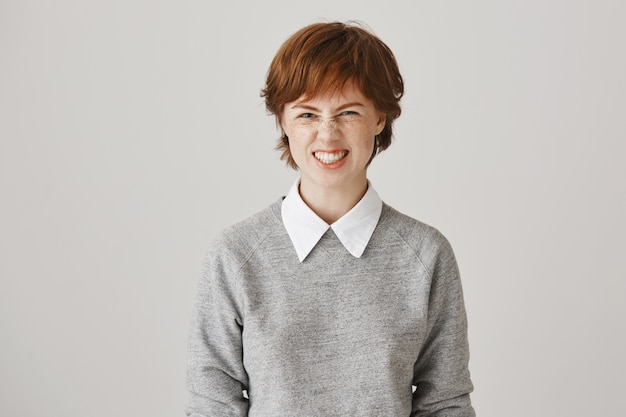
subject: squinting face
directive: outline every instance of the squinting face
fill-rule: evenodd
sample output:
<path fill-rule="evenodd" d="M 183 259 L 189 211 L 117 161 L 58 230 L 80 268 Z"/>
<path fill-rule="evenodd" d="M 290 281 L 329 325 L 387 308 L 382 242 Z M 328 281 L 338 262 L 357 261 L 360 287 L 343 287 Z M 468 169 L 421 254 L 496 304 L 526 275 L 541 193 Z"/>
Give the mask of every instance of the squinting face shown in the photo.
<path fill-rule="evenodd" d="M 349 83 L 337 94 L 308 98 L 301 98 L 284 106 L 281 125 L 289 140 L 290 152 L 300 171 L 301 177 L 301 186 L 330 188 L 363 187 L 366 183 L 366 170 L 373 153 L 375 142 L 375 136 L 382 132 L 385 124 L 385 115 L 377 110 L 371 100 L 367 99 L 356 87 Z"/>

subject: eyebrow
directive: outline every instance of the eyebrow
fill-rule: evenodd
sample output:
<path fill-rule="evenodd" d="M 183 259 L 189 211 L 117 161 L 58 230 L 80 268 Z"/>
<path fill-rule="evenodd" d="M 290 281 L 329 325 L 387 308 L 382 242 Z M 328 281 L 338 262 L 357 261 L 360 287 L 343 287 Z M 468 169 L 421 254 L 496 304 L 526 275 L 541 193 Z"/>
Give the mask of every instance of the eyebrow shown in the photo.
<path fill-rule="evenodd" d="M 299 109 L 315 111 L 319 111 L 319 109 L 314 106 L 304 103 L 297 103 L 290 108 L 292 109 Z M 333 110 L 336 111 L 340 111 L 347 108 L 352 107 L 365 107 L 365 105 L 359 102 L 350 102 L 348 103 L 343 104 L 340 106 Z"/>

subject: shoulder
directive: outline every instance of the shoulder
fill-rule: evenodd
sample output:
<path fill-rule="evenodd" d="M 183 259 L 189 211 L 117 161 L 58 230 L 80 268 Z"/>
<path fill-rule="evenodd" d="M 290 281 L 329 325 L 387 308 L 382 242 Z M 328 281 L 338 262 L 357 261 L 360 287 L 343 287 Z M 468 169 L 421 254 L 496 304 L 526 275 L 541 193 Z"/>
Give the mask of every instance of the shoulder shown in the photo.
<path fill-rule="evenodd" d="M 383 231 L 394 235 L 405 243 L 420 259 L 428 269 L 432 268 L 439 258 L 453 256 L 452 248 L 447 238 L 436 228 L 412 217 L 400 212 L 387 204 L 383 203 L 383 209 L 378 227 Z"/>
<path fill-rule="evenodd" d="M 387 204 L 383 203 L 383 208 L 380 221 L 379 226 L 391 229 L 413 247 L 419 247 L 425 245 L 441 245 L 448 244 L 446 237 L 436 228 L 412 217 L 400 212 Z"/>
<path fill-rule="evenodd" d="M 281 198 L 266 208 L 245 219 L 226 228 L 220 231 L 212 242 L 209 252 L 209 257 L 229 257 L 233 263 L 239 264 L 243 263 L 252 252 L 266 239 L 270 236 L 282 232 L 284 228 L 280 214 L 282 198 Z"/>

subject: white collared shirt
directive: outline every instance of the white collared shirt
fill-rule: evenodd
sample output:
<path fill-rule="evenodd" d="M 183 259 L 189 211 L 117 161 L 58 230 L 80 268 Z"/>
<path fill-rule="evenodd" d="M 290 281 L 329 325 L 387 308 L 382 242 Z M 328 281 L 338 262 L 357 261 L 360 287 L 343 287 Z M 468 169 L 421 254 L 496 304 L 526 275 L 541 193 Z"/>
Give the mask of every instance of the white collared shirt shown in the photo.
<path fill-rule="evenodd" d="M 283 222 L 301 263 L 305 259 L 330 227 L 346 249 L 356 258 L 360 258 L 364 251 L 376 227 L 382 211 L 382 201 L 368 180 L 368 189 L 362 199 L 347 213 L 331 225 L 322 220 L 302 199 L 299 193 L 300 178 L 298 179 L 291 188 L 289 192 L 282 202 L 281 210 Z"/>

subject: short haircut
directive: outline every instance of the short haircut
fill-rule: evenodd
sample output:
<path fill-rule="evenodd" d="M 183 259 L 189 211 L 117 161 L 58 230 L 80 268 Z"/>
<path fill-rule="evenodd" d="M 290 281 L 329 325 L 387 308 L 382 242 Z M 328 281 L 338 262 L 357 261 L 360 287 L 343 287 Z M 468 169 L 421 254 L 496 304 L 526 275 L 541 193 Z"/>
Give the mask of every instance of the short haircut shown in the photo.
<path fill-rule="evenodd" d="M 355 23 L 329 22 L 331 23 L 316 23 L 302 28 L 285 41 L 272 61 L 267 74 L 266 84 L 261 93 L 269 113 L 275 115 L 280 126 L 284 106 L 303 96 L 311 98 L 323 94 L 340 92 L 348 82 L 354 82 L 364 96 L 373 102 L 375 108 L 386 115 L 386 122 L 383 130 L 376 138 L 376 143 L 372 157 L 389 146 L 392 139 L 392 124 L 401 114 L 400 101 L 404 92 L 404 84 L 395 58 L 389 47 L 370 31 Z M 290 167 L 298 169 L 289 149 L 289 139 L 283 131 L 276 149 L 282 152 L 281 159 L 285 160 Z"/>

